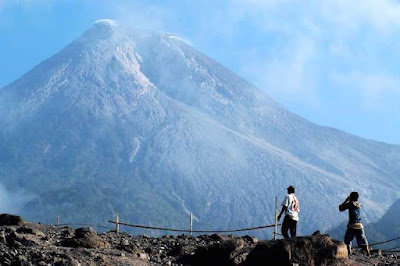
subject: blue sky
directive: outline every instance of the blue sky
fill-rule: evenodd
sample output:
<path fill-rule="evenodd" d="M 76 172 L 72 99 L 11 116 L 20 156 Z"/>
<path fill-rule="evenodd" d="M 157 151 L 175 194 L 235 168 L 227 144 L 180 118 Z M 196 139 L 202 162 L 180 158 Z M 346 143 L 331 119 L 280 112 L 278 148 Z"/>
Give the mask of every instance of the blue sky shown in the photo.
<path fill-rule="evenodd" d="M 220 62 L 263 90 L 280 103 L 294 112 L 316 123 L 333 127 L 364 137 L 400 145 L 400 48 L 400 2 L 393 0 L 217 0 L 142 0 L 138 1 L 116 0 L 0 0 L 0 88 L 17 79 L 34 66 L 59 51 L 89 27 L 92 21 L 102 18 L 110 18 L 137 27 L 173 33 L 179 36 L 199 50 Z"/>

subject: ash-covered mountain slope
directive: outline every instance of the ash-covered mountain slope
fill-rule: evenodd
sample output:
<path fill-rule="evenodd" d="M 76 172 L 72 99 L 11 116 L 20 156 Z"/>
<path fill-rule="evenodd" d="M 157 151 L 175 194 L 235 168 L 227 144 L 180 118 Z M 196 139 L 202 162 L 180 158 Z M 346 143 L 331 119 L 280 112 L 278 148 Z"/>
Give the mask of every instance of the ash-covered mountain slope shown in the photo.
<path fill-rule="evenodd" d="M 370 243 L 375 242 L 375 243 L 379 242 L 383 242 L 389 240 L 400 237 L 400 199 L 399 199 L 393 203 L 393 204 L 383 216 L 380 220 L 375 223 L 370 224 L 366 226 L 366 232 L 368 232 L 369 241 Z M 400 243 L 400 239 L 396 239 L 398 240 L 388 242 L 378 246 L 378 248 L 382 249 L 386 249 L 399 250 Z"/>
<path fill-rule="evenodd" d="M 301 231 L 305 233 L 330 227 L 347 218 L 337 212 L 337 206 L 351 190 L 358 190 L 365 200 L 365 211 L 371 221 L 378 219 L 400 194 L 400 147 L 363 139 L 331 128 L 321 127 L 299 117 L 279 105 L 259 90 L 224 67 L 173 36 L 127 29 L 106 20 L 97 22 L 80 37 L 54 56 L 44 61 L 18 80 L 0 90 L 0 181 L 10 192 L 23 190 L 30 196 L 20 213 L 32 221 L 52 222 L 59 213 L 64 221 L 87 222 L 102 222 L 110 218 L 115 208 L 119 210 L 122 219 L 129 222 L 164 226 L 187 227 L 187 213 L 192 210 L 195 215 L 194 228 L 219 229 L 273 223 L 274 196 L 282 198 L 289 183 L 296 186 L 301 205 Z M 269 231 L 259 233 L 271 236 Z"/>

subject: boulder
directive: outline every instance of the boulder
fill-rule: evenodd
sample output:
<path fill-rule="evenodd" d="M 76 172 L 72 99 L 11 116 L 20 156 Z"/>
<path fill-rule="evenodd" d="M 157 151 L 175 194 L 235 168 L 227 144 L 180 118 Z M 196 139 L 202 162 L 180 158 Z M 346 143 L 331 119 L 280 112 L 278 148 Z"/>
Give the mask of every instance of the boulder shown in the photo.
<path fill-rule="evenodd" d="M 266 265 L 280 265 L 284 266 L 286 265 L 290 265 L 291 255 L 291 249 L 290 245 L 287 241 L 283 240 L 279 240 L 275 241 L 260 241 L 252 251 L 248 254 L 246 261 L 246 265 L 257 265 L 257 264 L 261 265 L 265 264 Z"/>
<path fill-rule="evenodd" d="M 19 216 L 8 214 L 0 214 L 0 226 L 8 226 L 13 225 L 20 226 L 25 224 L 25 222 L 21 216 Z"/>
<path fill-rule="evenodd" d="M 17 231 L 18 233 L 27 234 L 35 235 L 40 237 L 44 237 L 46 235 L 43 232 L 37 229 L 23 226 L 23 227 L 18 228 Z"/>
<path fill-rule="evenodd" d="M 200 265 L 237 265 L 243 263 L 246 259 L 247 256 L 250 251 L 250 247 L 243 239 L 224 236 L 218 237 L 218 242 L 210 244 L 204 247 L 200 247 L 196 250 L 194 255 L 190 257 L 191 258 L 186 257 L 187 261 L 183 264 Z M 213 238 L 214 242 L 217 238 L 215 234 Z"/>
<path fill-rule="evenodd" d="M 73 229 L 69 227 L 64 227 L 62 231 L 62 236 L 65 237 L 70 237 L 74 235 L 75 234 Z"/>
<path fill-rule="evenodd" d="M 127 239 L 122 239 L 120 243 L 117 247 L 117 249 L 123 250 L 132 254 L 136 254 L 134 255 L 138 258 L 147 260 L 148 258 L 146 253 L 135 244 L 134 243 L 130 243 Z"/>
<path fill-rule="evenodd" d="M 60 244 L 63 246 L 68 247 L 74 247 L 95 248 L 110 248 L 110 244 L 102 239 L 102 238 L 98 236 L 95 230 L 89 227 L 85 228 L 79 228 L 75 230 L 75 237 L 73 238 L 67 238 L 63 240 Z"/>
<path fill-rule="evenodd" d="M 20 234 L 16 232 L 12 232 L 6 235 L 6 243 L 11 246 L 15 248 L 19 248 L 22 246 L 33 246 L 37 244 L 33 241 L 28 239 L 22 234 Z"/>
<path fill-rule="evenodd" d="M 242 239 L 252 244 L 255 244 L 259 242 L 260 241 L 256 238 L 248 235 L 246 235 L 242 237 Z"/>
<path fill-rule="evenodd" d="M 246 265 L 258 265 L 262 264 L 275 265 L 291 265 L 295 264 L 304 265 L 326 265 L 341 260 L 347 260 L 348 258 L 346 245 L 342 242 L 331 239 L 328 235 L 315 235 L 310 237 L 301 237 L 272 241 L 260 241 L 257 245 L 250 253 L 247 257 L 246 261 Z"/>
<path fill-rule="evenodd" d="M 224 241 L 228 239 L 228 236 L 223 235 L 219 234 L 212 234 L 213 235 L 209 236 L 209 239 L 213 241 Z"/>
<path fill-rule="evenodd" d="M 75 238 L 83 238 L 89 236 L 93 236 L 97 235 L 97 233 L 93 228 L 89 227 L 84 227 L 86 228 L 77 228 L 75 231 Z"/>

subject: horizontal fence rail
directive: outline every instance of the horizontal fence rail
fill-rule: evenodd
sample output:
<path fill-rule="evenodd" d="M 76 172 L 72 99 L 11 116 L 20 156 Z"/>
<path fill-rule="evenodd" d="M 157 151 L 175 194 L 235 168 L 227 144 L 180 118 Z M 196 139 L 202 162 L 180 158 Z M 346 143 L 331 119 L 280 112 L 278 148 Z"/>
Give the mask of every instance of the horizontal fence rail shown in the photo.
<path fill-rule="evenodd" d="M 179 229 L 167 228 L 150 226 L 142 225 L 131 224 L 122 222 L 111 221 L 107 221 L 110 223 L 122 225 L 131 227 L 147 229 L 158 230 L 163 231 L 182 232 L 186 232 L 191 233 L 189 232 L 196 233 L 221 233 L 238 232 L 255 230 L 267 228 L 275 227 L 275 224 L 248 228 L 239 229 L 221 230 L 195 230 Z"/>
<path fill-rule="evenodd" d="M 397 240 L 399 240 L 400 238 L 400 237 L 398 237 L 388 240 L 380 242 L 376 242 L 376 243 L 369 244 L 369 246 L 373 246 L 382 244 L 391 242 Z"/>
<path fill-rule="evenodd" d="M 387 252 L 391 252 L 396 250 L 400 248 L 400 246 L 397 246 L 395 247 L 383 250 L 381 251 Z"/>

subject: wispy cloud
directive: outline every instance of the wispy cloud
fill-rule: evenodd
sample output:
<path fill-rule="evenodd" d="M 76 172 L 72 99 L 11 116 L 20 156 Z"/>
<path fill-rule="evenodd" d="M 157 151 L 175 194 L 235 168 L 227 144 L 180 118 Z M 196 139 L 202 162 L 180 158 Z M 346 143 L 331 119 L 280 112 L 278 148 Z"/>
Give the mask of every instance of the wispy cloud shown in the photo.
<path fill-rule="evenodd" d="M 351 93 L 351 90 L 359 95 L 359 101 L 364 109 L 375 111 L 380 111 L 391 107 L 387 105 L 387 99 L 400 99 L 400 81 L 398 78 L 379 73 L 350 72 L 352 73 L 340 74 L 332 74 L 332 80 L 342 92 L 340 93 L 346 94 Z"/>
<path fill-rule="evenodd" d="M 26 203 L 35 198 L 32 194 L 27 195 L 24 190 L 13 191 L 7 190 L 0 182 L 0 208 L 3 213 L 19 214 Z"/>
<path fill-rule="evenodd" d="M 333 1 L 323 0 L 320 8 L 322 16 L 331 22 L 341 27 L 339 28 L 349 30 L 356 29 L 364 25 L 368 25 L 374 28 L 378 32 L 384 33 L 385 32 L 391 31 L 400 27 L 400 23 L 399 19 L 400 13 L 400 6 L 398 1 L 392 0 L 358 0 L 354 1 L 338 0 Z"/>
<path fill-rule="evenodd" d="M 284 51 L 271 58 L 252 58 L 246 63 L 242 65 L 241 72 L 246 76 L 260 88 L 268 88 L 268 92 L 275 98 L 281 100 L 296 101 L 300 99 L 307 98 L 309 102 L 313 102 L 314 104 L 318 104 L 316 97 L 317 92 L 315 82 L 310 75 L 310 73 L 319 71 L 311 63 L 312 59 L 316 56 L 317 48 L 313 40 L 303 36 L 299 36 L 296 40 L 286 47 L 283 47 Z"/>
<path fill-rule="evenodd" d="M 134 1 L 113 1 L 106 4 L 114 10 L 115 17 L 122 23 L 125 24 L 140 28 L 149 29 L 165 30 L 171 19 L 168 15 L 168 6 L 163 6 L 157 5 L 150 3 Z"/>
<path fill-rule="evenodd" d="M 253 57 L 242 57 L 242 73 L 272 94 L 279 98 L 288 101 L 295 99 L 300 102 L 308 99 L 314 101 L 330 81 L 329 77 L 338 73 L 347 77 L 348 82 L 366 98 L 374 99 L 392 93 L 394 88 L 400 85 L 393 70 L 386 65 L 394 58 L 389 58 L 382 47 L 389 46 L 391 42 L 398 43 L 400 30 L 400 3 L 392 0 L 358 0 L 354 1 L 338 0 L 304 1 L 278 0 L 274 1 L 260 0 L 247 1 L 231 0 L 229 4 L 229 16 L 220 17 L 232 28 L 239 28 L 242 21 L 250 21 L 255 30 L 271 39 L 271 48 L 265 46 L 265 50 L 272 49 L 278 50 L 275 56 L 262 50 L 257 51 Z M 359 70 L 359 75 L 346 75 L 350 71 Z M 381 82 L 387 85 L 377 86 L 371 86 Z M 273 40 L 277 36 L 281 36 L 281 40 Z M 399 53 L 395 55 L 400 59 Z M 283 53 L 278 51 L 287 51 Z"/>

